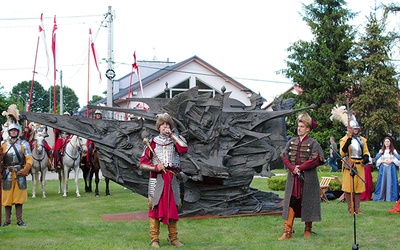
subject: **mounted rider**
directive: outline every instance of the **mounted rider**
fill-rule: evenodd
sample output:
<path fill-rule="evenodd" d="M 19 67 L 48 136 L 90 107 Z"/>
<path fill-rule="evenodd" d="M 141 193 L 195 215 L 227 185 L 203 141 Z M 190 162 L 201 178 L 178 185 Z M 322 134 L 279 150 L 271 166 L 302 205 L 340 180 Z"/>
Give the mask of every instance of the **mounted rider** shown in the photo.
<path fill-rule="evenodd" d="M 91 140 L 87 139 L 87 146 L 88 150 L 87 152 L 85 162 L 86 160 L 86 164 L 90 165 L 92 157 L 93 157 L 93 153 L 96 149 L 95 145 Z M 102 118 L 102 112 L 100 110 L 96 110 L 94 114 L 94 119 L 98 119 L 101 120 Z"/>
<path fill-rule="evenodd" d="M 66 144 L 67 144 L 71 137 L 71 134 L 65 131 L 54 129 L 54 132 L 56 140 L 54 146 L 54 166 L 56 166 L 56 168 L 61 168 L 62 164 L 62 158 L 65 148 Z M 69 112 L 68 113 L 67 111 L 62 114 L 65 116 L 71 116 Z"/>
<path fill-rule="evenodd" d="M 44 147 L 48 157 L 48 170 L 51 171 L 55 171 L 55 168 L 54 168 L 52 163 L 53 159 L 53 151 L 51 147 L 45 139 L 45 138 L 49 136 L 47 132 L 47 126 L 32 122 L 25 126 L 25 140 L 27 140 L 30 146 L 31 151 L 32 151 L 34 147 L 35 137 L 37 133 L 41 133 L 42 134 L 44 138 L 43 143 L 43 147 Z"/>

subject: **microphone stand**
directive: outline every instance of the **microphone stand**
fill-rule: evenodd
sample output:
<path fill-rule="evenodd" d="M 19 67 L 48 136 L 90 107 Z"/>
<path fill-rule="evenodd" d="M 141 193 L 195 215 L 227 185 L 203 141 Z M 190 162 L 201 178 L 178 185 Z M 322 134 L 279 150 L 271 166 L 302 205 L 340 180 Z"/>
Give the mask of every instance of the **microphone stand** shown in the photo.
<path fill-rule="evenodd" d="M 356 237 L 356 220 L 355 201 L 355 186 L 354 177 L 356 176 L 365 184 L 366 184 L 365 180 L 359 175 L 357 169 L 354 167 L 350 166 L 348 162 L 339 154 L 337 152 L 334 148 L 330 146 L 330 147 L 337 155 L 342 161 L 344 164 L 346 169 L 351 170 L 350 175 L 352 178 L 352 195 L 353 215 L 353 223 L 354 239 L 354 243 L 352 247 L 352 250 L 360 249 L 359 248 L 359 244 L 357 244 Z"/>

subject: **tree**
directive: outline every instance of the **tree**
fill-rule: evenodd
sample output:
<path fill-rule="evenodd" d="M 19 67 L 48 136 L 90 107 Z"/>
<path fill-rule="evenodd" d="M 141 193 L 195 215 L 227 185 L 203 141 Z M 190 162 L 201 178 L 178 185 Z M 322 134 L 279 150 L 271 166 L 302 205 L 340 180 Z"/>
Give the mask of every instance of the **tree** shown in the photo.
<path fill-rule="evenodd" d="M 343 127 L 338 123 L 330 121 L 331 110 L 336 102 L 338 94 L 346 91 L 350 86 L 344 79 L 350 72 L 348 61 L 355 34 L 352 26 L 348 24 L 348 21 L 354 18 L 355 14 L 344 8 L 347 3 L 343 0 L 315 0 L 313 4 L 303 5 L 304 14 L 303 19 L 310 28 L 314 38 L 309 42 L 301 40 L 294 43 L 286 50 L 290 53 L 286 62 L 287 68 L 281 71 L 286 77 L 293 79 L 294 83 L 303 89 L 303 93 L 295 98 L 300 106 L 307 106 L 313 103 L 318 104 L 317 112 L 310 111 L 310 115 L 321 125 L 310 134 L 320 142 L 328 140 L 330 136 L 338 136 L 343 133 Z M 290 130 L 295 131 L 295 123 L 287 125 Z M 325 149 L 326 144 L 322 144 Z"/>
<path fill-rule="evenodd" d="M 0 108 L 1 112 L 4 111 L 6 111 L 8 107 L 11 103 L 4 92 L 3 93 L 4 85 L 3 87 L 0 83 Z M 6 122 L 6 117 L 4 116 L 0 116 L 0 123 L 3 124 Z"/>
<path fill-rule="evenodd" d="M 14 86 L 11 91 L 10 101 L 16 104 L 19 110 L 26 110 L 27 112 L 30 98 L 30 92 L 32 81 L 23 81 Z M 38 81 L 34 81 L 30 111 L 33 112 L 46 112 L 48 109 L 49 98 L 49 94 Z"/>
<path fill-rule="evenodd" d="M 92 101 L 91 99 L 90 103 L 94 103 L 100 100 L 104 99 L 105 98 L 97 95 L 93 95 L 92 97 Z"/>
<path fill-rule="evenodd" d="M 64 113 L 66 111 L 72 114 L 78 111 L 80 107 L 78 98 L 74 91 L 70 88 L 65 86 L 63 86 L 63 109 Z M 56 113 L 59 114 L 60 108 L 60 86 L 56 84 Z M 53 104 L 54 106 L 54 97 L 52 97 L 51 102 L 52 103 L 51 107 L 51 111 L 52 113 L 54 109 Z M 52 85 L 49 90 L 52 94 L 52 96 L 54 92 L 54 88 Z"/>
<path fill-rule="evenodd" d="M 390 57 L 395 40 L 399 36 L 392 32 L 386 32 L 386 27 L 388 12 L 384 12 L 382 19 L 378 20 L 377 15 L 377 10 L 369 15 L 365 29 L 365 33 L 360 37 L 359 41 L 354 48 L 354 53 L 356 57 L 351 59 L 350 66 L 354 69 L 349 78 L 353 86 L 350 93 L 351 108 L 354 112 L 361 127 L 362 134 L 368 139 L 370 146 L 377 151 L 381 146 L 380 144 L 385 136 L 391 136 L 396 139 L 400 131 L 400 120 L 398 107 L 399 97 L 398 81 L 396 77 L 397 73 Z"/>

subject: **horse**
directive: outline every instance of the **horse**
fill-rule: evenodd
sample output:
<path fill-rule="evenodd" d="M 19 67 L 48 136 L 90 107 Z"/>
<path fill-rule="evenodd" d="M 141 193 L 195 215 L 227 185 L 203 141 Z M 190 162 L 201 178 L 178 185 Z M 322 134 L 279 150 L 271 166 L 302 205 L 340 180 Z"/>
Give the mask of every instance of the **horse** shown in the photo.
<path fill-rule="evenodd" d="M 98 197 L 100 196 L 99 191 L 98 185 L 100 181 L 99 175 L 100 169 L 100 165 L 98 156 L 98 152 L 93 143 L 88 144 L 90 145 L 86 144 L 88 151 L 87 150 L 87 155 L 82 155 L 81 161 L 80 165 L 83 173 L 83 178 L 85 182 L 85 192 L 88 193 L 94 192 L 92 190 L 92 183 L 93 175 L 95 178 L 95 196 Z M 109 178 L 105 177 L 106 189 L 106 196 L 110 196 L 109 185 Z"/>
<path fill-rule="evenodd" d="M 84 138 L 79 137 L 74 134 L 66 144 L 63 157 L 62 158 L 63 171 L 62 172 L 62 180 L 64 187 L 63 197 L 67 197 L 68 189 L 68 184 L 69 172 L 74 168 L 75 175 L 75 179 L 76 193 L 77 197 L 81 197 L 79 190 L 78 181 L 80 166 L 81 156 L 81 152 L 87 153 L 86 142 Z"/>
<path fill-rule="evenodd" d="M 39 181 L 39 173 L 41 173 L 40 178 L 42 194 L 42 198 L 46 198 L 46 193 L 45 189 L 46 185 L 46 176 L 48 169 L 48 157 L 47 153 L 43 144 L 45 139 L 42 133 L 36 133 L 32 142 L 32 152 L 33 162 L 31 170 L 33 186 L 32 189 L 32 198 L 36 198 L 36 191 Z"/>

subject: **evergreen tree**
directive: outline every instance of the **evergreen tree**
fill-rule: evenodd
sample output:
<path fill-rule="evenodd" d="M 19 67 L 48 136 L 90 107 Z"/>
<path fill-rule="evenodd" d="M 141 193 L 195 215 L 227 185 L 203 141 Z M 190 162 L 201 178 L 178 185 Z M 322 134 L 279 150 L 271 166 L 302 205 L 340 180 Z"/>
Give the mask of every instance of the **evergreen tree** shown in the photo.
<path fill-rule="evenodd" d="M 6 111 L 10 104 L 13 104 L 8 100 L 10 99 L 6 97 L 9 95 L 4 92 L 4 87 L 0 82 L 0 110 L 1 112 Z M 6 122 L 6 117 L 4 116 L 0 116 L 0 123 L 3 124 Z"/>
<path fill-rule="evenodd" d="M 364 136 L 368 139 L 370 147 L 376 152 L 381 146 L 380 144 L 385 136 L 391 136 L 395 139 L 398 135 L 400 131 L 398 108 L 399 93 L 398 84 L 395 67 L 391 61 L 391 53 L 397 34 L 390 32 L 386 32 L 387 12 L 384 13 L 382 18 L 378 21 L 377 14 L 377 10 L 369 15 L 365 29 L 365 33 L 360 38 L 353 51 L 356 57 L 351 59 L 350 65 L 354 70 L 350 76 L 350 80 L 353 86 L 350 92 L 349 101 L 352 102 L 351 108 L 355 114 L 357 119 L 361 126 L 361 130 Z"/>
<path fill-rule="evenodd" d="M 316 112 L 310 111 L 310 115 L 317 120 L 320 126 L 310 134 L 321 143 L 325 149 L 327 144 L 321 142 L 328 141 L 329 137 L 333 136 L 337 137 L 343 134 L 343 129 L 339 123 L 333 122 L 329 119 L 333 106 L 336 102 L 339 94 L 345 92 L 349 87 L 348 82 L 344 81 L 345 77 L 350 73 L 350 68 L 348 64 L 351 49 L 355 35 L 353 28 L 347 23 L 356 15 L 344 7 L 347 3 L 343 0 L 315 0 L 313 4 L 303 5 L 304 14 L 303 19 L 310 28 L 314 38 L 309 42 L 301 40 L 296 42 L 288 48 L 289 54 L 287 62 L 287 68 L 281 71 L 287 77 L 292 79 L 294 84 L 298 85 L 303 89 L 303 93 L 296 97 L 299 106 L 307 106 L 313 103 L 317 104 L 318 107 Z M 288 130 L 295 131 L 295 123 L 288 124 Z"/>

